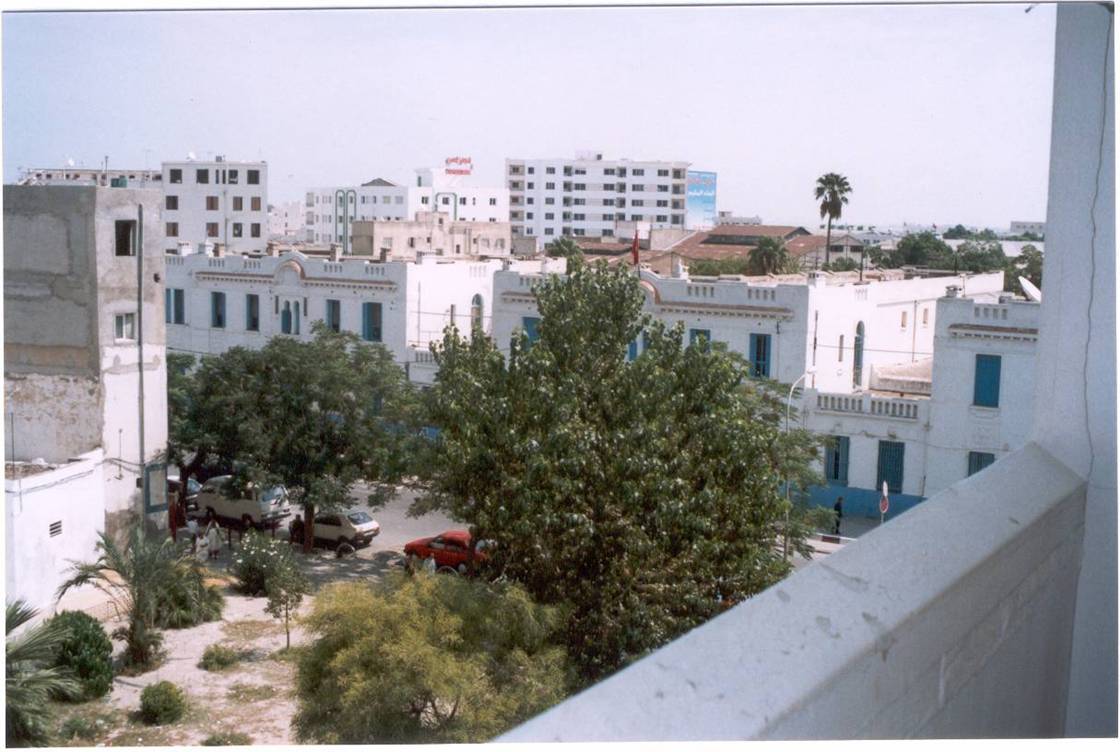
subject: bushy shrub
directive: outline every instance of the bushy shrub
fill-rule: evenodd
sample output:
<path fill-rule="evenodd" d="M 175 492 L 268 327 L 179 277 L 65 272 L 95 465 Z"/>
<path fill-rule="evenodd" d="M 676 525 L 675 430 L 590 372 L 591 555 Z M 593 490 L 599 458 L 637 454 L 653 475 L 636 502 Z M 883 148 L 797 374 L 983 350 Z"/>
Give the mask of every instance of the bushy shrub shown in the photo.
<path fill-rule="evenodd" d="M 145 688 L 141 694 L 140 714 L 143 721 L 151 725 L 161 725 L 175 722 L 182 717 L 186 709 L 186 697 L 182 690 L 172 682 L 162 681 Z"/>
<path fill-rule="evenodd" d="M 218 732 L 211 735 L 201 742 L 203 746 L 246 746 L 252 743 L 251 737 L 246 734 L 239 732 Z"/>
<path fill-rule="evenodd" d="M 72 699 L 81 701 L 94 699 L 102 696 L 110 690 L 113 678 L 112 655 L 112 644 L 102 625 L 95 619 L 84 612 L 66 611 L 55 616 L 50 622 L 68 633 L 60 645 L 54 663 L 56 667 L 70 670 L 81 684 L 81 693 Z"/>
<path fill-rule="evenodd" d="M 391 577 L 375 587 L 359 583 L 334 584 L 319 592 L 307 622 L 316 639 L 299 658 L 298 683 L 299 710 L 293 722 L 300 740 L 326 744 L 486 742 L 562 699 L 571 673 L 564 649 L 556 644 L 559 619 L 555 609 L 535 604 L 520 586 L 489 584 L 464 578 L 420 574 L 410 578 Z"/>
<path fill-rule="evenodd" d="M 88 718 L 83 716 L 72 716 L 62 723 L 59 733 L 60 740 L 67 741 L 78 739 L 89 741 L 94 740 L 109 727 L 105 717 Z"/>
<path fill-rule="evenodd" d="M 231 570 L 238 582 L 238 589 L 245 594 L 252 596 L 265 594 L 267 580 L 286 566 L 291 554 L 289 545 L 272 539 L 251 529 L 242 539 L 240 547 L 233 558 Z"/>
<path fill-rule="evenodd" d="M 206 648 L 198 665 L 198 667 L 208 671 L 218 671 L 236 664 L 240 659 L 240 654 L 234 649 L 218 644 L 212 644 Z"/>
<path fill-rule="evenodd" d="M 225 600 L 217 587 L 205 585 L 205 571 L 197 562 L 181 563 L 176 570 L 176 574 L 159 593 L 156 614 L 156 626 L 163 628 L 185 628 L 220 619 Z"/>

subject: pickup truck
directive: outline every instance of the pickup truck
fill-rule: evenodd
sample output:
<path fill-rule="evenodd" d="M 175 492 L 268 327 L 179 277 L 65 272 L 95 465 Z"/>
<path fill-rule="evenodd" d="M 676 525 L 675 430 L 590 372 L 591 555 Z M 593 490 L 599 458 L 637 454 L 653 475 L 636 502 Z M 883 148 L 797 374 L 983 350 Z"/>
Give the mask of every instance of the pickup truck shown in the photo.
<path fill-rule="evenodd" d="M 203 484 L 197 498 L 198 515 L 204 517 L 212 515 L 222 520 L 239 522 L 246 527 L 276 527 L 284 518 L 291 516 L 291 508 L 286 490 L 282 485 L 263 489 L 253 489 L 251 497 L 234 496 L 225 488 L 232 476 L 226 475 L 211 478 Z"/>

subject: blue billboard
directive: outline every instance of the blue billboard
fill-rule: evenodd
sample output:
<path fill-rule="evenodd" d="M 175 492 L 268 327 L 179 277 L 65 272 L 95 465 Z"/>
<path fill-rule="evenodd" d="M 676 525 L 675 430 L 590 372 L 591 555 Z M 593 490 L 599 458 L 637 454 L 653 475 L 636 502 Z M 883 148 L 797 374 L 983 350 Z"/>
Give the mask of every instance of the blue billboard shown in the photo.
<path fill-rule="evenodd" d="M 687 171 L 687 186 L 686 225 L 688 229 L 710 228 L 715 226 L 717 217 L 716 198 L 717 173 L 713 172 Z"/>

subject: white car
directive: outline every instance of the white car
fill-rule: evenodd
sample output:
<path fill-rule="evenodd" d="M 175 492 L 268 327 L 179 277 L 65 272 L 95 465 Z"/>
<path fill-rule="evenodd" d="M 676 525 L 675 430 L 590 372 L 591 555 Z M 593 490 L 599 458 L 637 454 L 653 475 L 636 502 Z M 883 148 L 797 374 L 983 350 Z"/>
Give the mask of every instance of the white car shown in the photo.
<path fill-rule="evenodd" d="M 314 519 L 314 537 L 316 541 L 339 545 L 346 543 L 356 548 L 369 544 L 371 540 L 379 534 L 380 526 L 367 512 L 358 510 L 346 512 L 317 514 Z"/>
<path fill-rule="evenodd" d="M 228 520 L 235 520 L 247 527 L 275 526 L 283 519 L 291 515 L 291 508 L 286 489 L 282 486 L 275 486 L 261 490 L 254 489 L 252 498 L 240 497 L 233 497 L 227 494 L 225 488 L 232 476 L 225 475 L 211 478 L 203 484 L 197 498 L 197 507 L 199 515 L 205 517 L 211 515 Z"/>

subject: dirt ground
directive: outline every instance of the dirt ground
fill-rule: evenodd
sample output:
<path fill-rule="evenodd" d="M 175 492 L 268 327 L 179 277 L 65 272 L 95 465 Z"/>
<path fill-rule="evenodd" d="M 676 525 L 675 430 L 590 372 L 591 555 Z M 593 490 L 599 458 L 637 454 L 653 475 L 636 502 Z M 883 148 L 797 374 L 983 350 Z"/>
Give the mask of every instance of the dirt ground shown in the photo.
<path fill-rule="evenodd" d="M 265 613 L 266 598 L 251 598 L 234 592 L 227 571 L 231 553 L 224 549 L 220 560 L 207 563 L 226 599 L 222 620 L 184 629 L 163 631 L 165 658 L 156 669 L 137 676 L 116 676 L 110 693 L 102 699 L 77 705 L 56 704 L 55 726 L 60 729 L 69 718 L 79 718 L 96 725 L 93 737 L 70 739 L 71 746 L 167 746 L 200 745 L 209 735 L 225 732 L 247 733 L 252 744 L 285 745 L 297 743 L 290 723 L 298 707 L 295 697 L 296 655 L 308 638 L 296 620 L 292 624 L 291 637 L 293 652 L 286 653 L 283 622 Z M 314 590 L 331 581 L 374 580 L 399 563 L 399 555 L 388 550 L 337 559 L 333 552 L 317 550 L 309 556 L 299 556 Z M 165 679 L 176 684 L 188 694 L 188 711 L 179 722 L 162 726 L 148 726 L 137 717 L 142 689 Z M 214 643 L 235 649 L 243 656 L 237 664 L 220 671 L 207 671 L 197 666 L 205 649 Z M 297 614 L 308 613 L 314 595 L 305 598 Z M 121 624 L 118 620 L 105 623 L 108 633 Z M 114 641 L 117 656 L 124 644 Z"/>

